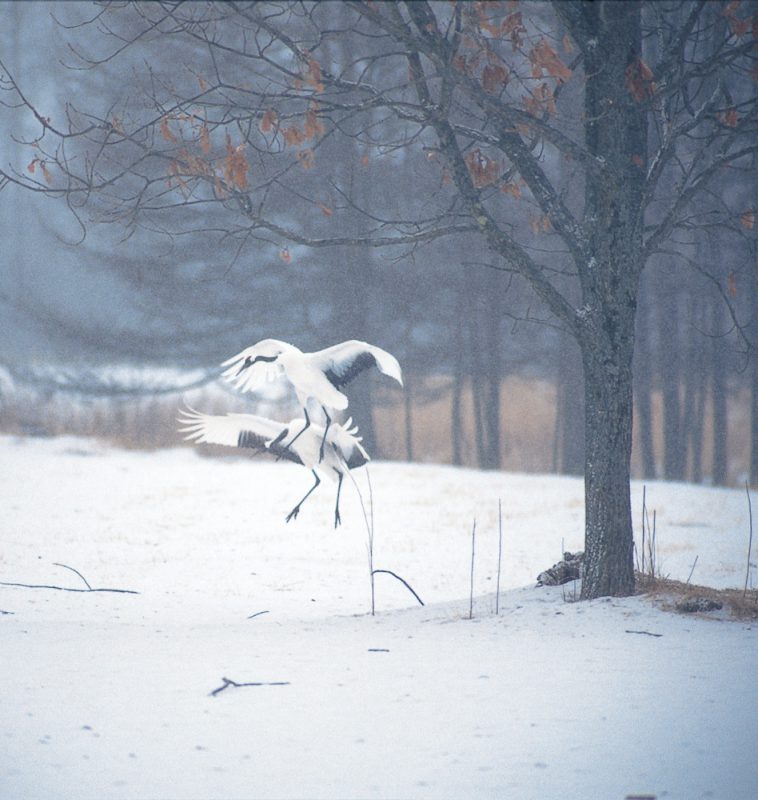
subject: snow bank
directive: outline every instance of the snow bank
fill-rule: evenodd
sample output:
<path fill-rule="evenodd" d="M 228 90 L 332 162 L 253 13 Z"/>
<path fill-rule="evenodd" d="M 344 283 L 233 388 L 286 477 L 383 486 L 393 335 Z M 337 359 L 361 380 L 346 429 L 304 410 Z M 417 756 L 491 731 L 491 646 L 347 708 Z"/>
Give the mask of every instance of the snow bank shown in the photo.
<path fill-rule="evenodd" d="M 536 574 L 582 542 L 582 482 L 575 479 L 387 463 L 371 464 L 376 536 L 374 565 L 403 575 L 427 603 L 422 609 L 392 577 L 377 575 L 377 616 L 371 618 L 365 530 L 355 489 L 345 482 L 342 528 L 331 528 L 334 486 L 321 485 L 289 526 L 283 517 L 312 484 L 309 473 L 290 464 L 200 457 L 193 451 L 121 452 L 84 439 L 31 440 L 0 436 L 0 505 L 3 509 L 0 581 L 87 588 L 70 567 L 79 570 L 93 588 L 132 589 L 140 594 L 92 593 L 0 586 L 0 645 L 3 688 L 0 763 L 0 798 L 413 797 L 620 798 L 643 791 L 661 798 L 747 800 L 758 796 L 758 770 L 753 751 L 758 724 L 754 711 L 758 635 L 754 625 L 665 614 L 643 597 L 569 604 L 571 587 L 533 588 Z M 697 555 L 694 581 L 715 586 L 739 586 L 743 583 L 748 519 L 744 492 L 656 483 L 647 485 L 647 507 L 656 509 L 659 562 L 664 572 L 685 580 Z M 494 616 L 498 497 L 503 503 L 503 574 L 499 616 Z M 468 619 L 471 522 L 477 519 L 474 619 Z M 235 681 L 280 684 L 226 689 L 211 697 L 225 677 Z M 641 486 L 635 485 L 633 503 L 641 510 Z M 367 500 L 365 475 L 355 472 Z"/>

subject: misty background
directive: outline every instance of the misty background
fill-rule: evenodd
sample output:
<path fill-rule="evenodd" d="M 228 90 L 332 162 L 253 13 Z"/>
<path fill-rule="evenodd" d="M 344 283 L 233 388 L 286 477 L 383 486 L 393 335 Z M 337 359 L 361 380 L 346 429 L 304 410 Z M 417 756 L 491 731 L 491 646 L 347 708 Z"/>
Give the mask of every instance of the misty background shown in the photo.
<path fill-rule="evenodd" d="M 0 429 L 7 433 L 43 435 L 76 434 L 102 436 L 131 448 L 180 445 L 174 416 L 183 398 L 205 411 L 266 410 L 252 397 L 237 396 L 218 380 L 220 362 L 259 339 L 274 336 L 311 351 L 352 337 L 380 345 L 400 359 L 406 382 L 403 392 L 365 373 L 349 387 L 352 415 L 373 458 L 449 463 L 484 468 L 581 474 L 583 467 L 582 366 L 576 346 L 520 278 L 492 259 L 479 238 L 461 235 L 410 248 L 304 248 L 280 241 L 209 236 L 214 219 L 188 225 L 183 235 L 167 234 L 158 217 L 152 226 L 93 224 L 98 208 L 79 209 L 9 184 L 0 191 Z M 758 397 L 758 366 L 744 334 L 758 326 L 756 303 L 758 232 L 699 225 L 645 271 L 637 317 L 633 476 L 733 485 L 758 478 Z M 62 121 L 78 103 L 117 111 L 134 82 L 146 53 L 135 47 L 118 63 L 84 70 L 80 54 L 96 57 L 103 37 L 96 25 L 78 26 L 98 12 L 90 3 L 0 2 L 0 51 L 2 61 L 37 108 Z M 278 208 L 279 219 L 292 227 L 315 214 L 336 235 L 332 209 L 344 191 L 365 208 L 375 204 L 402 217 L 404 203 L 417 204 L 424 194 L 428 153 L 404 148 L 367 163 L 336 144 L 319 149 L 320 164 L 328 160 L 332 178 L 320 210 L 310 202 Z M 40 169 L 30 144 L 40 129 L 27 110 L 1 106 L 2 164 L 21 170 Z M 729 194 L 737 207 L 756 208 L 756 174 L 729 174 Z"/>

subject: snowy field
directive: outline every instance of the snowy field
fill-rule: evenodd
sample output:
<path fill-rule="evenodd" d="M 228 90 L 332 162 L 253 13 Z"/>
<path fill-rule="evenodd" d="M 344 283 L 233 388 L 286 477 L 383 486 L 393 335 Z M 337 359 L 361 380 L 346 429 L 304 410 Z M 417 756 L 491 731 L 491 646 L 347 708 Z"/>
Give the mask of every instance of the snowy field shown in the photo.
<path fill-rule="evenodd" d="M 407 580 L 427 605 L 421 607 L 400 583 L 384 573 L 376 576 L 376 616 L 370 616 L 366 532 L 355 488 L 344 483 L 341 529 L 332 528 L 335 487 L 324 482 L 290 525 L 283 518 L 311 484 L 310 473 L 293 465 L 262 460 L 203 458 L 188 448 L 150 453 L 117 450 L 83 439 L 28 440 L 0 436 L 0 581 L 84 589 L 90 587 L 132 589 L 136 594 L 0 586 L 0 799 L 171 800 L 198 798 L 383 798 L 614 799 L 642 793 L 659 798 L 753 800 L 758 796 L 758 624 L 666 613 L 643 597 L 571 603 L 573 587 L 535 588 L 535 576 L 569 550 L 582 549 L 583 508 L 581 480 L 388 463 L 371 464 L 375 523 L 375 568 L 392 570 Z M 652 482 L 647 487 L 648 508 L 656 511 L 660 569 L 685 581 L 697 556 L 693 583 L 739 588 L 744 580 L 748 525 L 745 492 Z M 503 503 L 503 559 L 499 615 L 495 615 L 498 497 Z M 474 619 L 468 619 L 472 519 L 477 520 Z M 643 487 L 633 486 L 636 528 Z M 221 688 L 223 679 L 261 685 Z M 365 469 L 354 473 L 367 500 Z"/>

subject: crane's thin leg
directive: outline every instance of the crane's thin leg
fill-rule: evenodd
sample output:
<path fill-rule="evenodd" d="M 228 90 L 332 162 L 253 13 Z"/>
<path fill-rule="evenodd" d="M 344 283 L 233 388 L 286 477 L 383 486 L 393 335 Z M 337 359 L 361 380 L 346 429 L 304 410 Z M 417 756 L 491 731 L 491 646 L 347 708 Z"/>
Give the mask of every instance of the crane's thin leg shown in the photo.
<path fill-rule="evenodd" d="M 286 517 L 286 522 L 288 522 L 292 519 L 296 519 L 301 506 L 313 491 L 317 488 L 321 481 L 315 470 L 311 470 L 315 478 L 315 483 L 302 499 L 299 502 Z"/>
<path fill-rule="evenodd" d="M 323 461 L 324 455 L 324 448 L 326 440 L 329 427 L 331 423 L 331 419 L 326 409 L 322 406 L 326 420 L 326 423 L 320 447 L 320 453 L 319 462 Z"/>
<path fill-rule="evenodd" d="M 339 506 L 340 492 L 343 479 L 343 473 L 338 471 L 338 482 L 336 502 L 335 509 L 335 530 L 341 522 L 341 519 L 339 511 Z"/>
<path fill-rule="evenodd" d="M 305 425 L 285 446 L 286 448 L 291 450 L 291 448 L 294 443 L 311 424 L 311 422 L 306 408 L 304 408 Z M 269 445 L 269 447 L 279 443 L 286 436 L 289 431 L 286 427 Z M 281 456 L 276 460 L 280 460 Z"/>

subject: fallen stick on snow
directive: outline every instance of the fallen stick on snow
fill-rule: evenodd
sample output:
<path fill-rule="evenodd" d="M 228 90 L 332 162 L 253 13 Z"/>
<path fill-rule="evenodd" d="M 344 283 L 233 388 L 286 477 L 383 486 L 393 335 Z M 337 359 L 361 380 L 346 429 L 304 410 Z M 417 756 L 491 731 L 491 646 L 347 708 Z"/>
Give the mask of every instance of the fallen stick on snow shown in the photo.
<path fill-rule="evenodd" d="M 59 566 L 67 569 L 73 572 L 79 576 L 85 584 L 86 588 L 63 587 L 64 586 L 41 584 L 32 584 L 13 582 L 0 581 L 0 585 L 21 588 L 33 588 L 48 589 L 81 593 L 96 592 L 122 593 L 129 594 L 139 594 L 139 592 L 134 590 L 114 588 L 93 588 L 84 576 L 76 569 L 67 565 L 57 562 L 53 562 L 54 566 Z"/>
<path fill-rule="evenodd" d="M 81 593 L 100 592 L 135 594 L 139 594 L 139 592 L 134 590 L 114 588 L 76 588 L 42 584 L 31 584 L 0 581 L 0 585 L 5 586 L 25 588 L 30 588 L 49 589 Z"/>
<path fill-rule="evenodd" d="M 659 638 L 663 636 L 663 634 L 648 632 L 650 631 L 638 630 L 631 630 L 627 629 L 625 633 L 645 635 L 654 637 Z"/>
<path fill-rule="evenodd" d="M 221 686 L 213 690 L 209 694 L 209 696 L 215 696 L 230 686 L 237 687 L 235 688 L 254 686 L 278 686 L 289 685 L 290 681 L 266 682 L 248 682 L 242 683 L 231 680 L 225 677 L 221 677 L 223 682 Z"/>

